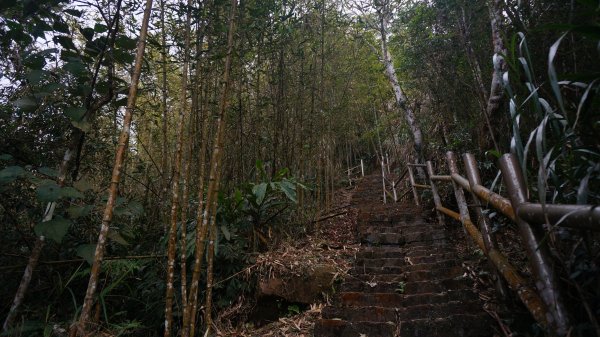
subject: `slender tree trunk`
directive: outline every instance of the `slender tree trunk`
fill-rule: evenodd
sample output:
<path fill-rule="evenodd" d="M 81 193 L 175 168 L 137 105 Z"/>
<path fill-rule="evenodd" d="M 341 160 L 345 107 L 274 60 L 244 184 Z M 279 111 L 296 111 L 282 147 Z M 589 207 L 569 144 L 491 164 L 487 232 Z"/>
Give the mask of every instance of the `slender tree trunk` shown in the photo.
<path fill-rule="evenodd" d="M 231 15 L 229 25 L 227 53 L 223 78 L 224 87 L 222 93 L 217 121 L 217 128 L 212 152 L 206 203 L 202 210 L 199 206 L 197 217 L 198 226 L 196 240 L 196 251 L 194 264 L 194 268 L 188 303 L 192 303 L 192 307 L 188 327 L 183 333 L 193 337 L 195 332 L 195 313 L 197 309 L 197 301 L 199 280 L 201 265 L 205 247 L 205 240 L 208 229 L 214 227 L 216 220 L 216 212 L 219 186 L 222 169 L 223 146 L 225 130 L 225 113 L 227 109 L 230 85 L 230 74 L 233 50 L 233 41 L 234 35 L 237 0 L 232 0 Z M 212 275 L 207 275 L 207 298 L 211 296 L 208 292 L 212 291 Z M 208 251 L 214 250 L 214 241 L 209 239 L 208 246 Z M 205 307 L 205 316 L 210 320 L 210 307 Z M 210 329 L 210 321 L 206 321 L 207 333 Z M 203 194 L 203 189 L 199 192 Z"/>
<path fill-rule="evenodd" d="M 393 59 L 387 45 L 387 21 L 384 16 L 388 15 L 382 11 L 386 10 L 382 8 L 378 10 L 379 20 L 379 25 L 381 40 L 381 58 L 383 62 L 386 76 L 388 79 L 393 90 L 398 107 L 403 111 L 413 139 L 417 160 L 418 162 L 423 163 L 424 161 L 424 149 L 423 136 L 418 122 L 412 108 L 408 105 L 408 100 L 401 87 L 397 77 L 393 62 Z"/>
<path fill-rule="evenodd" d="M 113 212 L 116 200 L 118 196 L 118 189 L 129 141 L 131 123 L 136 102 L 138 85 L 141 73 L 144 52 L 149 20 L 152 9 L 152 0 L 146 0 L 146 6 L 144 12 L 136 54 L 135 62 L 123 123 L 123 128 L 120 134 L 112 175 L 107 203 L 104 210 L 102 223 L 96 248 L 88 285 L 81 314 L 78 322 L 71 327 L 70 335 L 75 336 L 77 335 L 84 336 L 87 331 L 96 292 L 101 265 L 104 255 L 107 236 L 113 216 Z"/>
<path fill-rule="evenodd" d="M 214 248 L 216 237 L 216 217 L 218 197 L 218 192 L 222 170 L 221 166 L 223 153 L 223 148 L 225 129 L 225 113 L 228 107 L 229 101 L 229 93 L 231 84 L 230 75 L 233 55 L 236 14 L 237 0 L 231 0 L 231 11 L 229 21 L 229 26 L 227 48 L 227 53 L 223 78 L 223 82 L 224 86 L 221 97 L 218 121 L 218 126 L 213 153 L 211 161 L 211 172 L 209 178 L 209 186 L 208 190 L 209 196 L 207 206 L 210 207 L 210 220 L 211 236 L 208 245 L 208 259 L 205 312 L 206 337 L 208 336 L 211 329 L 212 321 L 212 298 L 213 276 L 212 272 L 214 256 Z M 209 220 L 204 217 L 203 221 Z"/>
<path fill-rule="evenodd" d="M 487 116 L 491 117 L 497 114 L 503 97 L 502 75 L 506 70 L 506 63 L 501 55 L 506 55 L 506 50 L 501 35 L 502 1 L 500 0 L 489 0 L 489 6 L 490 18 L 494 56 L 494 70 L 491 83 L 489 96 L 487 104 Z"/>
<path fill-rule="evenodd" d="M 184 57 L 182 71 L 180 101 L 179 122 L 177 132 L 177 141 L 173 174 L 172 190 L 171 219 L 168 243 L 168 258 L 166 288 L 165 321 L 164 337 L 171 337 L 171 329 L 173 324 L 172 309 L 174 297 L 174 277 L 176 254 L 177 225 L 179 209 L 179 181 L 181 177 L 181 167 L 183 154 L 185 125 L 187 105 L 187 95 L 190 47 L 191 23 L 191 16 L 190 9 L 192 5 L 192 0 L 187 1 L 186 25 L 184 28 Z M 182 222 L 182 239 L 185 243 L 185 236 L 183 228 L 186 224 Z M 187 305 L 184 305 L 184 316 L 187 310 Z M 183 285 L 186 280 L 181 280 Z M 184 304 L 188 301 L 185 299 Z M 184 251 L 184 246 L 181 250 Z"/>
<path fill-rule="evenodd" d="M 168 157 L 168 123 L 167 88 L 167 52 L 166 41 L 165 18 L 165 0 L 161 0 L 160 5 L 161 12 L 160 13 L 161 41 L 161 61 L 162 65 L 161 72 L 161 98 L 162 120 L 162 128 L 161 167 L 162 171 L 161 188 L 162 193 L 159 208 L 162 209 L 166 206 L 167 201 L 169 180 Z M 161 220 L 163 223 L 163 233 L 167 234 L 167 223 L 165 218 L 164 221 L 161 215 Z"/>

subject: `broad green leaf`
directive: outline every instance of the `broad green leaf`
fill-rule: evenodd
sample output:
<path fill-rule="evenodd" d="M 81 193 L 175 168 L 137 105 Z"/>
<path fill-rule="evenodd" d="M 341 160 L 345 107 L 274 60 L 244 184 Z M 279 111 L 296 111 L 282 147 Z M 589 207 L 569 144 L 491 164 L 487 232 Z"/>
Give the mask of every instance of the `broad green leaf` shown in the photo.
<path fill-rule="evenodd" d="M 51 239 L 56 242 L 60 243 L 65 235 L 67 234 L 68 230 L 72 223 L 70 220 L 63 218 L 59 216 L 55 216 L 52 220 L 38 223 L 34 229 L 36 235 L 40 236 L 44 236 Z"/>
<path fill-rule="evenodd" d="M 46 180 L 43 184 L 38 187 L 36 192 L 38 200 L 42 202 L 51 202 L 55 201 L 59 199 L 61 195 L 61 189 L 56 182 Z"/>
<path fill-rule="evenodd" d="M 256 201 L 258 205 L 262 204 L 263 201 L 266 193 L 267 187 L 267 183 L 261 183 L 259 184 L 254 186 L 252 190 L 252 192 L 254 195 L 256 199 Z"/>
<path fill-rule="evenodd" d="M 131 50 L 136 48 L 137 44 L 137 40 L 135 39 L 130 38 L 124 35 L 119 35 L 115 40 L 115 45 L 120 48 Z"/>
<path fill-rule="evenodd" d="M 88 27 L 86 28 L 80 29 L 81 34 L 85 37 L 85 39 L 89 41 L 92 40 L 95 32 L 93 28 Z"/>
<path fill-rule="evenodd" d="M 5 184 L 11 182 L 15 180 L 26 172 L 22 167 L 18 166 L 10 166 L 0 170 L 0 184 Z"/>
<path fill-rule="evenodd" d="M 85 205 L 83 206 L 72 206 L 67 209 L 67 213 L 69 214 L 70 218 L 75 219 L 80 217 L 89 215 L 93 209 L 94 205 Z"/>
<path fill-rule="evenodd" d="M 61 198 L 62 197 L 74 199 L 80 199 L 84 198 L 84 197 L 83 193 L 72 187 L 65 187 L 61 189 L 60 194 Z"/>
<path fill-rule="evenodd" d="M 84 115 L 85 115 L 86 109 L 82 107 L 69 107 L 64 110 L 65 115 L 69 117 L 71 121 L 80 122 Z"/>
<path fill-rule="evenodd" d="M 224 236 L 227 241 L 230 241 L 231 237 L 231 234 L 228 229 L 226 225 L 222 225 L 220 228 Z"/>
<path fill-rule="evenodd" d="M 82 12 L 78 10 L 72 9 L 65 9 L 64 12 L 77 17 L 81 17 L 82 16 Z"/>
<path fill-rule="evenodd" d="M 107 235 L 110 239 L 122 245 L 127 246 L 130 244 L 123 238 L 120 233 L 113 229 L 110 229 Z"/>
<path fill-rule="evenodd" d="M 38 170 L 38 172 L 47 176 L 54 178 L 58 177 L 58 171 L 54 169 L 47 167 L 40 167 Z"/>
<path fill-rule="evenodd" d="M 13 102 L 13 105 L 16 107 L 26 111 L 30 111 L 35 110 L 36 106 L 37 108 L 37 103 L 33 97 L 23 97 Z"/>
<path fill-rule="evenodd" d="M 76 250 L 76 255 L 84 259 L 91 265 L 93 264 L 95 253 L 96 248 L 97 244 L 83 244 L 79 246 L 78 246 Z"/>
<path fill-rule="evenodd" d="M 0 156 L 0 160 L 4 161 L 8 161 L 13 159 L 13 156 L 9 154 L 1 154 Z"/>
<path fill-rule="evenodd" d="M 108 27 L 106 25 L 97 23 L 94 27 L 94 31 L 100 33 L 106 32 L 108 29 Z"/>
<path fill-rule="evenodd" d="M 45 75 L 47 72 L 43 70 L 34 69 L 30 71 L 29 71 L 26 76 L 27 80 L 32 84 L 39 84 L 43 80 Z"/>
<path fill-rule="evenodd" d="M 281 190 L 284 192 L 288 199 L 295 203 L 297 202 L 295 186 L 294 184 L 286 180 L 284 180 L 279 183 Z"/>
<path fill-rule="evenodd" d="M 71 120 L 71 124 L 75 127 L 85 132 L 89 132 L 91 127 L 90 123 L 86 121 L 77 121 Z"/>

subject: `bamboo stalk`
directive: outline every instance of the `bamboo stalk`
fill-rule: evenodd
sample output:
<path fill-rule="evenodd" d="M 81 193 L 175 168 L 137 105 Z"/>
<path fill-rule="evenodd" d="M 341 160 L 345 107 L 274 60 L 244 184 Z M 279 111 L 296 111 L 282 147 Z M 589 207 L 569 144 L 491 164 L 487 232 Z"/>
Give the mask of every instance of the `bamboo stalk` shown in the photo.
<path fill-rule="evenodd" d="M 136 104 L 138 84 L 140 78 L 150 15 L 152 10 L 152 0 L 146 0 L 146 3 L 137 47 L 134 70 L 132 76 L 122 129 L 119 138 L 111 180 L 107 202 L 104 211 L 103 218 L 94 257 L 94 261 L 91 271 L 83 306 L 79 320 L 70 328 L 70 336 L 82 336 L 86 335 L 96 292 L 101 265 L 103 259 L 107 236 L 112 220 L 114 207 L 118 194 L 118 188 L 129 142 L 130 130 L 133 114 Z"/>

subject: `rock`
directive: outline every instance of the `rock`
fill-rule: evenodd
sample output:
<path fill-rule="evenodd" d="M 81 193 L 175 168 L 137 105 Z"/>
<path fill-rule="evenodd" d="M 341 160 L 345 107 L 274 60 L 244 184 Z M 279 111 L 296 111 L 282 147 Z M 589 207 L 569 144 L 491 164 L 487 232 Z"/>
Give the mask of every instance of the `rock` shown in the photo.
<path fill-rule="evenodd" d="M 332 289 L 332 285 L 336 271 L 334 267 L 330 265 L 317 265 L 313 269 L 308 271 L 305 275 L 292 277 L 288 279 L 278 278 L 273 278 L 261 281 L 259 285 L 259 297 L 264 296 L 278 296 L 290 302 L 295 302 L 309 304 L 314 302 L 320 297 L 323 292 L 327 292 Z"/>

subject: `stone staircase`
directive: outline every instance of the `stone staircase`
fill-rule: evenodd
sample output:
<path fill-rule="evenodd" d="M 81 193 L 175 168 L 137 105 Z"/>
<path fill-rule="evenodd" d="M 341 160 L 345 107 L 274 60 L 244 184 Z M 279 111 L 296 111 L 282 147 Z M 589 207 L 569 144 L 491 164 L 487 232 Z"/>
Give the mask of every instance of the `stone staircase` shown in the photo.
<path fill-rule="evenodd" d="M 381 175 L 372 175 L 364 178 L 355 193 L 351 204 L 359 209 L 358 224 L 358 235 L 364 247 L 357 254 L 355 264 L 337 292 L 332 305 L 323 308 L 322 319 L 315 324 L 314 337 L 381 337 L 387 336 L 416 337 L 474 337 L 493 336 L 492 322 L 482 308 L 483 304 L 471 289 L 471 281 L 463 276 L 465 272 L 446 231 L 437 224 L 425 220 L 420 209 L 409 202 L 405 204 L 383 204 L 381 200 Z"/>

